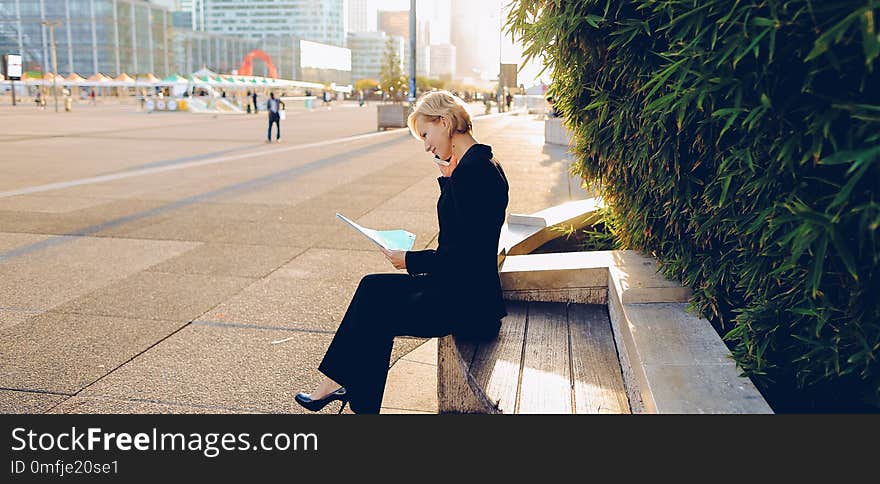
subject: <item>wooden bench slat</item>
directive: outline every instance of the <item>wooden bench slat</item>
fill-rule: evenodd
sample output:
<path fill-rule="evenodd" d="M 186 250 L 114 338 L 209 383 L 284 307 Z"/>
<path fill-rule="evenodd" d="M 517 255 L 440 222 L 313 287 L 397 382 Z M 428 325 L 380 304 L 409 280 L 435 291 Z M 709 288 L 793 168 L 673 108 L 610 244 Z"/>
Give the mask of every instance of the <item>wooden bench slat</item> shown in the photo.
<path fill-rule="evenodd" d="M 572 366 L 575 396 L 576 413 L 586 413 L 590 414 L 603 413 L 619 414 L 631 412 L 622 377 L 618 356 L 606 307 L 599 305 L 571 304 L 569 308 L 568 317 L 571 341 Z"/>
<path fill-rule="evenodd" d="M 525 303 L 512 301 L 507 301 L 506 306 L 508 314 L 502 322 L 499 337 L 489 342 L 480 344 L 471 362 L 470 369 L 475 380 L 485 391 L 490 400 L 496 401 L 503 413 L 514 413 L 522 359 L 522 354 L 526 327 L 527 307 Z M 458 346 L 461 351 L 463 346 Z"/>
<path fill-rule="evenodd" d="M 520 394 L 517 413 L 572 413 L 571 396 L 571 382 L 567 312 L 565 304 L 555 303 L 531 302 L 529 305 Z"/>

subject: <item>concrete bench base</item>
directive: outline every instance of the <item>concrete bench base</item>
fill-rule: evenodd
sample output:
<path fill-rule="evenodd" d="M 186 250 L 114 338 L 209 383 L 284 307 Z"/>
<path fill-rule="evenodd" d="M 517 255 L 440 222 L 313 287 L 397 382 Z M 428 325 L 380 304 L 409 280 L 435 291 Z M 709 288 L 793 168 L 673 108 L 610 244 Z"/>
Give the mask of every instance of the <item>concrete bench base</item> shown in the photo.
<path fill-rule="evenodd" d="M 555 117 L 548 117 L 545 121 L 545 143 L 549 144 L 564 145 L 569 145 L 571 141 L 571 135 L 570 133 L 563 123 L 563 118 Z"/>
<path fill-rule="evenodd" d="M 552 300 L 562 302 L 607 304 L 612 334 L 629 411 L 636 413 L 772 413 L 772 410 L 748 378 L 740 376 L 729 351 L 708 321 L 686 311 L 690 290 L 657 274 L 656 260 L 633 251 L 598 251 L 590 252 L 507 256 L 500 271 L 506 298 L 525 301 Z M 486 386 L 485 378 L 478 375 L 511 364 L 491 358 L 473 362 L 473 345 L 447 337 L 440 340 L 438 363 L 438 398 L 441 412 L 507 413 L 497 400 L 499 392 Z M 506 319 L 496 346 L 510 345 L 511 334 L 505 331 Z M 540 351 L 549 355 L 562 344 L 549 342 Z M 551 372 L 544 375 L 550 378 L 566 378 Z M 529 363 L 522 361 L 524 371 Z"/>

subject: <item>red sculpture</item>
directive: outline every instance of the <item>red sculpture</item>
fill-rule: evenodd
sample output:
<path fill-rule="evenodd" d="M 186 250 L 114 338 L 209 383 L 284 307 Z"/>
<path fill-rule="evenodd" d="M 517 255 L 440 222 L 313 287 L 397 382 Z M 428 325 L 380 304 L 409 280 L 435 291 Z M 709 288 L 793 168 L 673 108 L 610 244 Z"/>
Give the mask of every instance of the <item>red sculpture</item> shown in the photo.
<path fill-rule="evenodd" d="M 269 78 L 278 78 L 277 70 L 271 60 L 270 56 L 260 49 L 255 49 L 246 55 L 238 71 L 238 75 L 253 75 L 253 59 L 257 58 L 263 60 L 267 65 L 269 72 Z"/>

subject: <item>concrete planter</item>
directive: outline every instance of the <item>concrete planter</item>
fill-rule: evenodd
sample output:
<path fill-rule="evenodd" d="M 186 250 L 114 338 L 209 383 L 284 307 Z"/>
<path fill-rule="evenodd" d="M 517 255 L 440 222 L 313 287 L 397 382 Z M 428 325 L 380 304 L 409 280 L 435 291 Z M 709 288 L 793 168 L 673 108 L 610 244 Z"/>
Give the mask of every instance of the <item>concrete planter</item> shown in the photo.
<path fill-rule="evenodd" d="M 400 103 L 396 103 L 392 104 L 380 104 L 377 108 L 377 129 L 382 130 L 388 128 L 401 128 L 407 126 L 406 121 L 409 109 L 408 105 Z"/>
<path fill-rule="evenodd" d="M 563 123 L 563 119 L 558 117 L 548 117 L 545 122 L 545 143 L 559 145 L 569 145 L 571 141 L 571 134 Z"/>

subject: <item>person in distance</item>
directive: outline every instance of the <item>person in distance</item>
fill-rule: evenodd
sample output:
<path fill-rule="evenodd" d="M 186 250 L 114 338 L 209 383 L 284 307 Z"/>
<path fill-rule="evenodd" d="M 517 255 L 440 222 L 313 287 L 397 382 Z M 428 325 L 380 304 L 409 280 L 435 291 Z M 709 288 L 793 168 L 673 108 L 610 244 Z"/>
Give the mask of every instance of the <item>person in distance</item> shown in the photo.
<path fill-rule="evenodd" d="M 319 411 L 332 401 L 340 401 L 340 414 L 347 402 L 354 413 L 378 413 L 382 402 L 394 336 L 437 337 L 454 334 L 471 339 L 491 339 L 498 335 L 502 318 L 506 316 L 497 264 L 498 243 L 508 203 L 508 183 L 501 165 L 493 156 L 491 147 L 474 139 L 471 118 L 462 100 L 446 91 L 433 91 L 422 95 L 408 118 L 408 126 L 412 135 L 423 142 L 425 151 L 433 154 L 440 170 L 440 194 L 437 204 L 439 227 L 437 250 L 383 251 L 393 267 L 408 273 L 372 274 L 363 277 L 318 368 L 325 377 L 311 393 L 298 393 L 294 400 L 308 410 Z"/>

